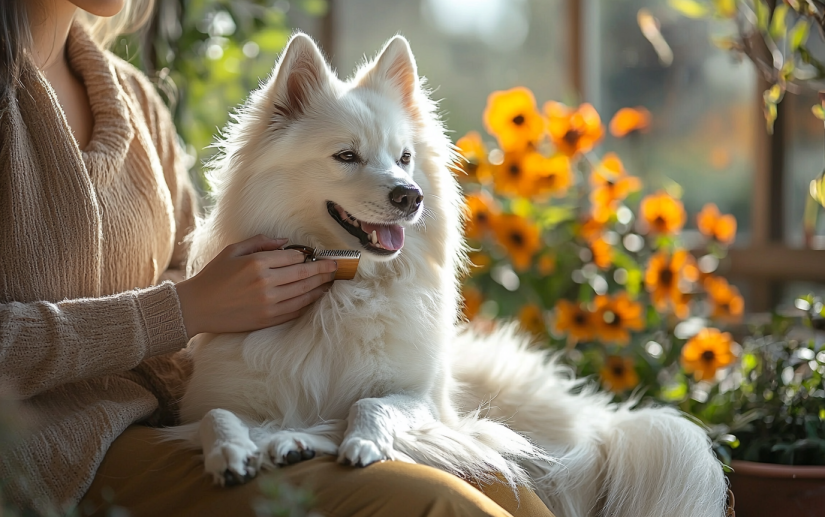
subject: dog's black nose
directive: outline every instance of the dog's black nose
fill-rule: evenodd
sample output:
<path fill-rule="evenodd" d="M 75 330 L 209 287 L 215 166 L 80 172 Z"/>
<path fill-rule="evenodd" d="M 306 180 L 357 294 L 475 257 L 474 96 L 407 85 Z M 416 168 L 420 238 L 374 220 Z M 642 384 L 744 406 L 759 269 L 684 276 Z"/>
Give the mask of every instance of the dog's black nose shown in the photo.
<path fill-rule="evenodd" d="M 390 193 L 390 200 L 392 205 L 407 213 L 411 213 L 417 210 L 423 200 L 423 193 L 417 186 L 411 185 L 401 185 L 394 188 Z"/>

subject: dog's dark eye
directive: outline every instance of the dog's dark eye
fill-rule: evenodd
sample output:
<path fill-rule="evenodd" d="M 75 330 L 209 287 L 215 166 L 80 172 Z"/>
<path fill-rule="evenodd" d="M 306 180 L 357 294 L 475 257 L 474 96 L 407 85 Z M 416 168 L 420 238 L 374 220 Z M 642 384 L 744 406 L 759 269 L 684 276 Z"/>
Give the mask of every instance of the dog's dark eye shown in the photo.
<path fill-rule="evenodd" d="M 335 160 L 345 163 L 354 163 L 359 161 L 359 157 L 355 152 L 351 151 L 343 151 L 333 156 Z"/>
<path fill-rule="evenodd" d="M 401 157 L 399 162 L 405 165 L 409 165 L 411 160 L 411 153 L 409 152 L 404 152 Z"/>

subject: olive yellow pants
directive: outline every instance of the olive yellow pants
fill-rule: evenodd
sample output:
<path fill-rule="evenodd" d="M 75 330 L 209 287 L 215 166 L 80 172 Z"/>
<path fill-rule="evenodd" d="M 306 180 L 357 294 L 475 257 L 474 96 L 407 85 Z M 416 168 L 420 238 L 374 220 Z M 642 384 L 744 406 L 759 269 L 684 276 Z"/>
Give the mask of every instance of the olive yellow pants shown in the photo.
<path fill-rule="evenodd" d="M 106 455 L 90 488 L 80 504 L 80 514 L 89 516 L 118 515 L 115 506 L 127 510 L 132 517 L 183 517 L 256 516 L 255 505 L 274 498 L 270 487 L 279 479 L 312 494 L 312 512 L 327 517 L 424 517 L 463 517 L 488 516 L 553 517 L 532 490 L 521 488 L 518 497 L 505 485 L 495 484 L 478 488 L 454 476 L 430 467 L 397 462 L 383 462 L 364 468 L 341 466 L 330 456 L 317 458 L 260 475 L 257 479 L 240 486 L 225 488 L 214 486 L 203 470 L 202 459 L 198 453 L 182 449 L 179 443 L 160 442 L 158 430 L 141 426 L 131 426 L 113 443 Z"/>

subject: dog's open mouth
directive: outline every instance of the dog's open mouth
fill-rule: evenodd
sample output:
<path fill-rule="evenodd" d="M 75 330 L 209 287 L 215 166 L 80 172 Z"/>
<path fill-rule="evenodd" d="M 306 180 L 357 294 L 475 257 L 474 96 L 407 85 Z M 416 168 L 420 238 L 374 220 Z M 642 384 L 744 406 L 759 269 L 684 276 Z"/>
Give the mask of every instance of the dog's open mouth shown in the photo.
<path fill-rule="evenodd" d="M 357 238 L 365 249 L 373 253 L 381 255 L 392 255 L 403 247 L 405 234 L 404 228 L 396 224 L 385 224 L 371 223 L 359 220 L 350 214 L 339 205 L 331 201 L 327 201 L 327 209 L 331 216 L 349 233 Z"/>

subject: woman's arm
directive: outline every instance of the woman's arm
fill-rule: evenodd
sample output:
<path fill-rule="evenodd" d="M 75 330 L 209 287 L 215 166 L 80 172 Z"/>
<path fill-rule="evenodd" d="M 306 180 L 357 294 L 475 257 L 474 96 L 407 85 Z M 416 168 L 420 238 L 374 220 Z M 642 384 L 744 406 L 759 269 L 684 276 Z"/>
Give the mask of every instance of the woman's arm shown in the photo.
<path fill-rule="evenodd" d="M 187 343 L 187 337 L 175 288 L 167 282 L 157 286 L 101 298 L 70 300 L 57 303 L 44 302 L 0 304 L 0 386 L 14 397 L 27 398 L 58 385 L 96 376 L 125 371 L 138 365 L 144 358 L 180 349 Z"/>

